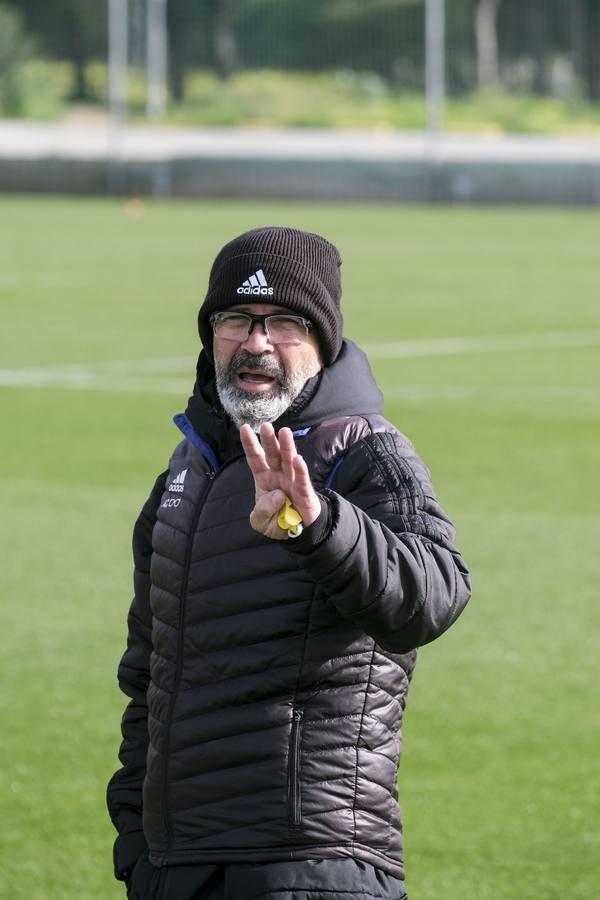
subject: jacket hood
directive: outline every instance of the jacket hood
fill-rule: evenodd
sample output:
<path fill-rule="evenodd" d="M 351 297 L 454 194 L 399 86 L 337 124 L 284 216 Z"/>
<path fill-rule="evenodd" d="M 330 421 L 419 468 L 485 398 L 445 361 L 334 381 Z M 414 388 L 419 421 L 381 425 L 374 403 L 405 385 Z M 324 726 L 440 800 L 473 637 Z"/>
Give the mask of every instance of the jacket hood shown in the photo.
<path fill-rule="evenodd" d="M 327 419 L 349 415 L 368 415 L 381 414 L 383 406 L 383 396 L 375 381 L 366 355 L 355 343 L 345 338 L 337 360 L 308 381 L 301 393 L 287 410 L 274 424 L 276 429 L 285 426 L 295 430 L 307 428 Z M 223 409 L 216 390 L 214 368 L 203 349 L 198 359 L 193 394 L 189 399 L 185 413 L 199 437 L 208 443 L 222 462 L 242 452 L 238 429 Z"/>

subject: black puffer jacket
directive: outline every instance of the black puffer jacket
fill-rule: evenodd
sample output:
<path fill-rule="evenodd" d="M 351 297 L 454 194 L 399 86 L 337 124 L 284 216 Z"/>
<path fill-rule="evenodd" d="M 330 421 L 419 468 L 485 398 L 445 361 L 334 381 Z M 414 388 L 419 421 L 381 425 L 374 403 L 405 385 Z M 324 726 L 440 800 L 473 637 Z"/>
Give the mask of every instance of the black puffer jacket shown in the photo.
<path fill-rule="evenodd" d="M 302 397 L 277 425 L 290 425 L 324 503 L 320 518 L 295 541 L 271 541 L 252 530 L 248 518 L 254 503 L 253 481 L 234 428 L 217 404 L 210 369 L 202 355 L 195 391 L 185 414 L 175 418 L 186 438 L 175 449 L 168 472 L 159 477 L 134 530 L 135 596 L 130 610 L 128 647 L 119 667 L 119 686 L 132 699 L 123 718 L 122 768 L 110 779 L 108 805 L 119 835 L 115 847 L 115 872 L 122 879 L 147 843 L 153 864 L 356 857 L 403 878 L 402 843 L 397 791 L 401 720 L 417 647 L 440 635 L 460 613 L 469 597 L 469 576 L 453 543 L 454 529 L 435 498 L 428 471 L 409 441 L 381 416 L 381 398 L 363 353 L 347 341 L 338 360 L 309 383 Z"/>

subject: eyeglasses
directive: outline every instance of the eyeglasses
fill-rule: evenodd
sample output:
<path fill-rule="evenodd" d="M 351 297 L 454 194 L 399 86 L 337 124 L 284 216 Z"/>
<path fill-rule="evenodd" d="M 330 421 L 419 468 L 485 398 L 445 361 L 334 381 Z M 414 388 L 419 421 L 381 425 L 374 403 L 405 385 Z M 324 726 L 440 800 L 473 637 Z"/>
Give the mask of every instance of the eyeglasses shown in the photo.
<path fill-rule="evenodd" d="M 257 323 L 262 326 L 269 341 L 273 344 L 296 344 L 301 342 L 309 333 L 314 326 L 312 322 L 300 316 L 284 314 L 257 315 L 235 311 L 214 312 L 209 320 L 213 328 L 214 335 L 222 339 L 242 343 L 249 337 Z"/>

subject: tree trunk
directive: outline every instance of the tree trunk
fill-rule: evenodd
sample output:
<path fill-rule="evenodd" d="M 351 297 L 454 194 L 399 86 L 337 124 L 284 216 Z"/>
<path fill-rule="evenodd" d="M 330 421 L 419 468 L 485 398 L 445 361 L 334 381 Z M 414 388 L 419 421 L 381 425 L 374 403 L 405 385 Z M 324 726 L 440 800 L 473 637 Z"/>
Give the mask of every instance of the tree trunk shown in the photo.
<path fill-rule="evenodd" d="M 545 0 L 530 0 L 529 13 L 529 25 L 530 45 L 535 65 L 535 72 L 533 82 L 534 93 L 544 95 L 549 92 L 546 65 L 547 25 L 547 10 Z"/>
<path fill-rule="evenodd" d="M 498 41 L 497 34 L 497 17 L 501 0 L 478 0 L 475 15 L 475 30 L 477 53 L 478 84 L 480 88 L 498 87 L 500 82 Z"/>
<path fill-rule="evenodd" d="M 586 18 L 585 11 L 585 0 L 571 0 L 568 7 L 569 17 L 569 30 L 570 42 L 572 50 L 572 61 L 578 80 L 583 79 L 584 71 L 586 33 L 585 22 Z"/>
<path fill-rule="evenodd" d="M 211 0 L 210 6 L 212 25 L 212 45 L 214 64 L 219 76 L 225 79 L 231 76 L 240 68 L 239 53 L 236 37 L 231 24 L 231 5 L 230 0 Z"/>
<path fill-rule="evenodd" d="M 182 47 L 183 41 L 178 41 L 176 47 L 172 44 L 169 53 L 169 79 L 171 95 L 174 101 L 178 103 L 183 101 L 185 97 L 185 81 L 186 67 L 185 54 Z"/>
<path fill-rule="evenodd" d="M 87 53 L 82 25 L 76 14 L 71 11 L 67 11 L 65 17 L 65 47 L 67 55 L 73 66 L 73 84 L 69 99 L 76 101 L 85 101 L 89 99 L 89 92 L 86 75 Z"/>
<path fill-rule="evenodd" d="M 187 6 L 174 4 L 167 4 L 168 26 L 168 73 L 170 93 L 174 101 L 180 103 L 185 99 L 185 79 L 187 70 L 189 50 L 189 40 L 192 24 Z"/>
<path fill-rule="evenodd" d="M 599 51 L 600 41 L 600 12 L 596 0 L 587 0 L 586 7 L 586 39 L 584 68 L 587 97 L 594 102 L 600 100 L 600 55 Z"/>

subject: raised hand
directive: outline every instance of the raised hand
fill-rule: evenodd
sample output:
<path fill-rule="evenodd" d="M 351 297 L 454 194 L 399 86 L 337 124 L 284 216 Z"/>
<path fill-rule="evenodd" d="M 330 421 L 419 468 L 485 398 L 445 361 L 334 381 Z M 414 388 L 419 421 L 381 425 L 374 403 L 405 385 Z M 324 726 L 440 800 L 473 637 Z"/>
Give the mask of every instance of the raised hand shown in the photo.
<path fill-rule="evenodd" d="M 279 540 L 287 539 L 287 532 L 278 525 L 277 518 L 287 496 L 302 518 L 305 528 L 313 523 L 320 513 L 321 503 L 312 485 L 306 463 L 296 450 L 293 434 L 289 428 L 281 428 L 277 436 L 271 423 L 261 425 L 259 440 L 249 425 L 243 425 L 240 430 L 240 437 L 247 461 L 253 475 L 255 484 L 255 506 L 250 517 L 250 523 L 255 530 L 267 537 Z"/>

